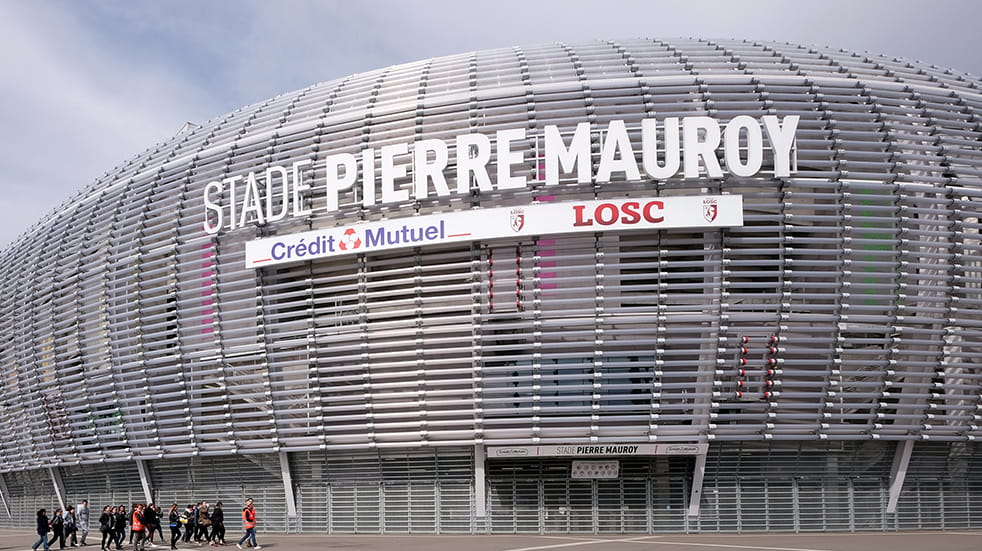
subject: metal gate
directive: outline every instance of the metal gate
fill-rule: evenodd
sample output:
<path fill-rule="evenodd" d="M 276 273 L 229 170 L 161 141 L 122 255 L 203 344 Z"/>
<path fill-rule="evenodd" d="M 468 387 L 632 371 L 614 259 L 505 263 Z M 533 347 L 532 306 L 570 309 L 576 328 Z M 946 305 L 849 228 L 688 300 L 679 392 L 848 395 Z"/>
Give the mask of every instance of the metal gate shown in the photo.
<path fill-rule="evenodd" d="M 519 479 L 489 481 L 489 502 L 490 532 L 495 533 L 635 533 L 676 532 L 685 530 L 685 501 L 689 488 L 688 480 L 678 477 L 658 479 L 572 480 L 541 480 Z"/>
<path fill-rule="evenodd" d="M 691 480 L 692 458 L 665 457 L 654 459 L 623 459 L 620 463 L 621 477 L 616 479 L 571 479 L 570 474 L 570 460 L 502 460 L 489 463 L 487 476 L 489 530 L 493 533 L 635 533 L 676 532 L 685 530 L 685 515 Z"/>
<path fill-rule="evenodd" d="M 294 479 L 299 481 L 296 490 L 302 532 L 309 533 L 469 533 L 474 530 L 473 454 L 471 448 L 446 448 L 340 454 L 310 453 L 292 455 L 291 462 Z"/>

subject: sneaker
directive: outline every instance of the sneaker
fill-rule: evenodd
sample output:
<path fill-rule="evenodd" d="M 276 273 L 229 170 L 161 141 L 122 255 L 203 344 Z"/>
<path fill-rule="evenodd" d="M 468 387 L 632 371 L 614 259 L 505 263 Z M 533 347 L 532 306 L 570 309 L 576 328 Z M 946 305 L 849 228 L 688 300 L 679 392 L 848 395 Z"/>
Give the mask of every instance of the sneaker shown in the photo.
<path fill-rule="evenodd" d="M 237 543 L 236 546 L 238 549 L 242 549 L 242 545 Z"/>

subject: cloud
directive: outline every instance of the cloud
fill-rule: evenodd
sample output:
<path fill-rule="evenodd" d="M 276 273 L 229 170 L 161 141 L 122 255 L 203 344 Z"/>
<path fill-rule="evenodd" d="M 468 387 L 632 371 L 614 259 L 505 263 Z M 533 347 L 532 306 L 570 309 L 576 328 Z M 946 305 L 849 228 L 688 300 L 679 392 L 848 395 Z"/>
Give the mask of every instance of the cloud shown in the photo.
<path fill-rule="evenodd" d="M 171 0 L 166 2 L 60 1 L 0 2 L 0 56 L 5 78 L 0 80 L 0 117 L 4 131 L 0 138 L 0 207 L 6 215 L 0 230 L 0 247 L 100 175 L 173 134 L 188 120 L 200 123 L 246 105 L 317 83 L 400 63 L 491 48 L 600 39 L 689 36 L 752 39 L 820 45 L 906 57 L 982 75 L 982 47 L 976 27 L 982 16 L 982 2 L 939 1 L 926 10 L 923 2 L 911 0 L 824 0 L 820 3 L 718 0 L 685 3 L 644 1 L 540 1 L 500 0 L 492 3 L 461 0 L 329 2 L 300 0 L 262 1 L 221 1 Z"/>
<path fill-rule="evenodd" d="M 31 216 L 36 220 L 108 170 L 176 132 L 187 117 L 200 116 L 201 90 L 188 80 L 173 77 L 173 72 L 155 63 L 141 63 L 141 59 L 117 52 L 89 27 L 79 24 L 71 15 L 46 4 L 2 3 L 0 7 L 0 51 L 5 52 L 3 62 L 6 78 L 0 80 L 0 120 L 4 121 L 0 158 L 0 172 L 3 176 L 0 206 L 5 214 L 5 223 L 0 232 L 0 242 L 6 243 L 28 225 L 22 217 Z"/>

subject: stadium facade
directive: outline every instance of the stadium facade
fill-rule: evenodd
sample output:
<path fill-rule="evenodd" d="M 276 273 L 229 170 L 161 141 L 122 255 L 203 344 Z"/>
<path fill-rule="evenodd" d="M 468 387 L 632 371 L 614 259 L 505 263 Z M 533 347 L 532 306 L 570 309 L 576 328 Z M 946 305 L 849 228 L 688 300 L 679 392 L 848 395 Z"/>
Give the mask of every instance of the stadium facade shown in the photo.
<path fill-rule="evenodd" d="M 92 504 L 257 499 L 261 530 L 316 532 L 613 532 L 978 528 L 982 520 L 982 323 L 982 81 L 973 76 L 902 59 L 790 44 L 732 41 L 640 39 L 508 48 L 439 58 L 358 74 L 269 99 L 185 130 L 112 170 L 37 224 L 0 254 L 1 369 L 0 526 L 32 526 L 34 509 L 89 499 Z"/>

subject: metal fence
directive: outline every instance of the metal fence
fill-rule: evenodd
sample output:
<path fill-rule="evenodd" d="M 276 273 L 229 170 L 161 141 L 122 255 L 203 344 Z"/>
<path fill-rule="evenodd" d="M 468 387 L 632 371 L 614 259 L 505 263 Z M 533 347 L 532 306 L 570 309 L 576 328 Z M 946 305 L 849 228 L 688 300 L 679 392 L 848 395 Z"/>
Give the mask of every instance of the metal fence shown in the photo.
<path fill-rule="evenodd" d="M 968 529 L 982 526 L 982 449 L 958 443 L 916 445 L 896 512 L 887 514 L 892 460 L 898 446 L 892 442 L 860 443 L 730 443 L 710 447 L 698 518 L 687 516 L 695 460 L 691 457 L 621 458 L 619 479 L 571 479 L 569 459 L 492 460 L 486 465 L 486 518 L 477 517 L 472 448 L 412 449 L 349 453 L 308 452 L 288 455 L 298 515 L 291 519 L 277 455 L 165 459 L 149 463 L 148 472 L 158 504 L 224 501 L 229 533 L 239 531 L 238 510 L 245 497 L 253 497 L 259 507 L 260 531 L 316 533 L 561 533 L 796 532 Z M 126 504 L 145 501 L 138 469 L 132 462 L 59 468 L 66 503 L 76 504 L 86 497 L 95 511 L 107 504 Z M 36 508 L 54 509 L 58 504 L 50 473 L 42 469 L 3 474 L 7 511 L 0 511 L 0 527 L 32 527 Z"/>

